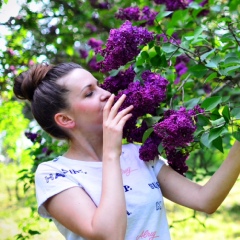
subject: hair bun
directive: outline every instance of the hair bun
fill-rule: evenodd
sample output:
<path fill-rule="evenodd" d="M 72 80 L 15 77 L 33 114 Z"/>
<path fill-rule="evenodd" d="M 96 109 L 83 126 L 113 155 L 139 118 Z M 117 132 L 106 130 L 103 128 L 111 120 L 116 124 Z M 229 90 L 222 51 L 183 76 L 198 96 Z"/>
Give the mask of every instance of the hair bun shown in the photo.
<path fill-rule="evenodd" d="M 53 68 L 53 65 L 49 65 L 45 63 L 41 64 L 38 64 L 33 66 L 33 67 L 26 71 L 21 73 L 18 77 L 15 78 L 13 91 L 17 98 L 25 100 L 26 99 L 30 101 L 34 100 L 33 99 L 33 96 L 36 89 L 43 80 L 50 69 Z"/>

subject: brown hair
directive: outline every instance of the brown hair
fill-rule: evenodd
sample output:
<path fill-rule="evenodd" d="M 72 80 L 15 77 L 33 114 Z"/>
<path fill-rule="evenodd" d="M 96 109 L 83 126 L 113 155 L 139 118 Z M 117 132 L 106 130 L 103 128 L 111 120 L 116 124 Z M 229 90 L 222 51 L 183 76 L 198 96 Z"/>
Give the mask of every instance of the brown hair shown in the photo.
<path fill-rule="evenodd" d="M 68 103 L 66 100 L 66 96 L 68 92 L 68 89 L 58 83 L 57 84 L 57 80 L 68 74 L 71 71 L 76 68 L 82 68 L 81 66 L 75 63 L 62 63 L 55 66 L 46 64 L 38 64 L 29 69 L 29 70 L 22 73 L 17 77 L 15 78 L 13 91 L 17 98 L 24 100 L 29 100 L 31 104 L 31 108 L 33 116 L 42 128 L 48 133 L 54 137 L 60 139 L 65 139 L 69 140 L 69 135 L 61 128 L 57 125 L 54 119 L 54 115 L 60 111 L 69 107 Z"/>

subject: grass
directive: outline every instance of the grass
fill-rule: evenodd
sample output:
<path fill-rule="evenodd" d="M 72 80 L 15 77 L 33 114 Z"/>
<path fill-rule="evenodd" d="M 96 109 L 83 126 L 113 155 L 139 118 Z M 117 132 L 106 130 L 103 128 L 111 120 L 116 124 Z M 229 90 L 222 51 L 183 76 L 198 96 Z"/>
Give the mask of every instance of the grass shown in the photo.
<path fill-rule="evenodd" d="M 186 239 L 197 240 L 210 240 L 214 239 L 223 240 L 240 240 L 240 206 L 239 202 L 240 190 L 240 179 L 239 179 L 228 196 L 218 210 L 214 214 L 210 215 L 199 213 L 194 213 L 192 210 L 176 205 L 165 199 L 165 203 L 169 221 L 172 240 Z M 15 164 L 5 165 L 0 163 L 0 187 L 1 185 L 0 198 L 1 205 L 0 212 L 0 240 L 16 240 L 15 235 L 21 233 L 23 228 L 27 228 L 29 223 L 34 230 L 38 230 L 41 234 L 28 239 L 38 240 L 55 239 L 60 240 L 64 239 L 60 233 L 58 232 L 53 223 L 41 218 L 36 221 L 35 218 L 37 214 L 30 216 L 31 212 L 30 208 L 26 207 L 26 203 L 30 204 L 32 207 L 36 207 L 35 200 L 31 191 L 24 194 L 21 183 L 16 184 L 17 172 L 20 169 Z"/>

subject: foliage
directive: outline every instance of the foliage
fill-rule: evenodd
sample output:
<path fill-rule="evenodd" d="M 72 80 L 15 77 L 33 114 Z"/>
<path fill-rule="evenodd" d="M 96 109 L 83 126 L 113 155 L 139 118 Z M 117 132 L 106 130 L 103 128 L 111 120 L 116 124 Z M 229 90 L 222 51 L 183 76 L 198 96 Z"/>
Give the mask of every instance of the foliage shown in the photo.
<path fill-rule="evenodd" d="M 93 73 L 104 86 L 110 78 L 111 82 L 117 80 L 119 85 L 121 81 L 119 77 L 133 67 L 134 75 L 130 83 L 115 89 L 117 97 L 126 91 L 136 98 L 136 89 L 144 92 L 143 86 L 148 82 L 152 87 L 149 99 L 154 94 L 157 98 L 161 91 L 155 93 L 156 85 L 152 86 L 152 79 L 164 79 L 169 83 L 162 90 L 165 98 L 158 102 L 153 111 L 148 112 L 149 108 L 142 105 L 144 101 L 140 101 L 136 104 L 147 111 L 137 115 L 135 122 L 126 129 L 126 141 L 136 141 L 128 130 L 137 130 L 132 132 L 141 132 L 141 138 L 139 142 L 156 154 L 160 153 L 168 158 L 171 165 L 183 175 L 187 169 L 185 162 L 190 153 L 199 157 L 202 151 L 208 150 L 206 155 L 216 150 L 223 153 L 232 143 L 233 139 L 240 140 L 239 109 L 240 45 L 239 16 L 240 6 L 237 0 L 227 1 L 222 0 L 196 1 L 161 1 L 144 1 L 140 0 L 132 1 L 100 1 L 94 0 L 86 1 L 64 0 L 36 2 L 32 0 L 28 0 L 22 7 L 17 17 L 12 17 L 6 22 L 1 24 L 6 26 L 12 33 L 5 37 L 7 42 L 6 47 L 0 54 L 0 82 L 2 105 L 11 102 L 18 105 L 11 91 L 14 76 L 36 63 L 46 61 L 54 64 L 72 61 L 80 64 Z M 30 128 L 27 135 L 34 144 L 29 150 L 34 161 L 31 170 L 22 170 L 20 180 L 26 181 L 25 190 L 33 185 L 33 173 L 40 162 L 49 160 L 64 150 L 64 143 L 53 140 L 46 134 Z M 212 175 L 212 170 L 207 169 L 216 163 L 210 162 L 197 161 L 191 156 L 188 161 L 187 177 L 201 180 L 201 176 Z M 178 140 L 188 132 L 186 138 L 181 138 L 181 144 L 170 144 L 168 131 L 181 133 Z M 5 137 L 5 145 L 14 150 L 15 146 L 10 144 L 9 138 Z M 31 119 L 27 104 L 23 113 Z M 159 134 L 159 126 L 166 131 L 165 137 Z M 167 124 L 171 119 L 176 119 L 176 126 Z M 7 136 L 19 136 L 18 130 L 13 135 L 10 129 Z M 6 124 L 0 127 L 0 131 L 10 128 Z M 14 104 L 15 112 L 23 110 Z M 143 148 L 142 157 L 147 156 Z M 23 123 L 21 129 L 26 127 Z"/>

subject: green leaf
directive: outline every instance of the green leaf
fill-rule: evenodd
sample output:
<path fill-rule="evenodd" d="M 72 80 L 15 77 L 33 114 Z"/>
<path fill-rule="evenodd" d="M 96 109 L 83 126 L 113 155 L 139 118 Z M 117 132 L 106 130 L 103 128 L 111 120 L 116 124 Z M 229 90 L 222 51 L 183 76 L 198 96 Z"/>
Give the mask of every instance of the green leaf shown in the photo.
<path fill-rule="evenodd" d="M 152 127 L 148 129 L 144 132 L 142 139 L 142 143 L 144 143 L 151 134 L 153 132 L 153 128 Z"/>
<path fill-rule="evenodd" d="M 191 2 L 188 6 L 188 8 L 197 9 L 201 8 L 200 7 L 200 5 L 199 4 L 195 2 Z"/>
<path fill-rule="evenodd" d="M 222 113 L 223 116 L 226 122 L 229 123 L 230 117 L 230 111 L 228 106 L 226 105 L 223 110 Z"/>
<path fill-rule="evenodd" d="M 216 139 L 212 141 L 212 145 L 221 152 L 224 153 L 222 142 L 222 138 L 220 137 L 216 138 Z"/>
<path fill-rule="evenodd" d="M 210 120 L 211 123 L 213 127 L 218 127 L 225 124 L 226 123 L 224 118 L 222 116 L 221 118 L 214 120 Z"/>
<path fill-rule="evenodd" d="M 210 122 L 208 118 L 201 114 L 199 115 L 197 115 L 197 125 L 200 126 L 207 126 Z"/>
<path fill-rule="evenodd" d="M 227 75 L 234 71 L 238 70 L 239 68 L 240 70 L 240 65 L 236 65 L 236 66 L 227 67 L 227 68 L 220 70 L 220 73 L 223 75 Z"/>
<path fill-rule="evenodd" d="M 98 54 L 96 54 L 96 61 L 99 62 L 103 61 L 104 59 L 104 57 L 102 55 Z"/>
<path fill-rule="evenodd" d="M 231 116 L 235 118 L 236 119 L 240 119 L 240 107 L 235 107 L 237 108 L 233 108 L 231 111 Z"/>
<path fill-rule="evenodd" d="M 42 234 L 40 232 L 36 230 L 31 230 L 31 229 L 27 232 L 31 235 Z"/>
<path fill-rule="evenodd" d="M 211 97 L 206 99 L 202 102 L 201 107 L 205 109 L 207 111 L 211 110 L 218 106 L 221 102 L 222 101 L 222 97 L 220 96 L 213 96 L 215 97 Z"/>
<path fill-rule="evenodd" d="M 204 132 L 206 133 L 203 133 L 200 139 L 200 142 L 205 146 L 208 148 L 211 148 L 212 146 L 211 141 L 210 143 L 208 137 L 209 139 L 209 132 Z"/>
<path fill-rule="evenodd" d="M 222 61 L 222 58 L 218 55 L 215 56 L 209 60 L 207 64 L 205 66 L 212 68 L 218 68 L 218 64 Z"/>
<path fill-rule="evenodd" d="M 171 53 L 177 50 L 178 48 L 178 47 L 173 45 L 169 43 L 164 43 L 166 44 L 163 44 L 162 48 L 161 48 L 163 52 L 167 53 Z"/>
<path fill-rule="evenodd" d="M 187 110 L 192 109 L 194 108 L 192 107 L 194 107 L 199 104 L 199 103 L 201 99 L 200 97 L 198 98 L 194 98 L 190 100 L 185 102 L 184 105 L 185 106 Z"/>
<path fill-rule="evenodd" d="M 195 77 L 200 78 L 204 76 L 208 70 L 205 66 L 201 65 L 195 65 L 189 68 L 189 72 L 193 74 Z"/>
<path fill-rule="evenodd" d="M 240 131 L 235 131 L 237 132 L 233 132 L 233 136 L 236 140 L 240 141 Z"/>
<path fill-rule="evenodd" d="M 152 126 L 156 123 L 161 119 L 161 116 L 154 116 L 150 117 L 144 118 L 144 120 L 147 124 L 148 126 Z"/>
<path fill-rule="evenodd" d="M 156 16 L 156 20 L 159 22 L 165 17 L 170 15 L 172 12 L 173 11 L 163 11 L 165 12 L 161 12 Z"/>
<path fill-rule="evenodd" d="M 158 152 L 161 154 L 162 153 L 164 149 L 162 145 L 162 143 L 160 143 L 158 147 Z"/>
<path fill-rule="evenodd" d="M 217 77 L 217 73 L 215 72 L 212 73 L 206 78 L 204 82 L 206 82 L 204 83 L 208 82 Z"/>
<path fill-rule="evenodd" d="M 218 68 L 218 64 L 217 63 L 213 61 L 208 61 L 210 62 L 206 62 L 208 63 L 204 65 L 207 67 L 212 68 L 216 69 L 214 68 Z"/>
<path fill-rule="evenodd" d="M 240 58 L 234 57 L 228 57 L 224 59 L 224 64 L 233 64 L 231 65 L 235 64 L 239 64 L 240 62 Z"/>
<path fill-rule="evenodd" d="M 201 36 L 204 29 L 201 27 L 197 27 L 194 31 L 194 38 L 196 39 L 200 36 Z"/>
<path fill-rule="evenodd" d="M 147 51 L 142 51 L 144 52 L 140 52 L 142 53 L 140 54 L 143 60 L 144 59 L 145 60 L 149 58 L 149 55 Z"/>
<path fill-rule="evenodd" d="M 200 56 L 201 61 L 203 61 L 211 54 L 216 50 L 214 49 L 210 51 L 205 53 Z"/>
<path fill-rule="evenodd" d="M 111 70 L 109 73 L 109 75 L 113 77 L 117 75 L 121 69 L 120 68 L 116 70 Z"/>
<path fill-rule="evenodd" d="M 222 127 L 214 128 L 210 130 L 208 138 L 209 142 L 211 142 L 220 136 L 221 134 L 224 130 L 225 129 L 223 125 Z"/>

